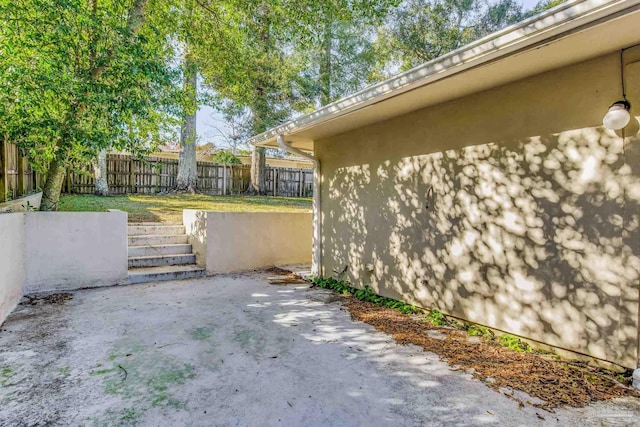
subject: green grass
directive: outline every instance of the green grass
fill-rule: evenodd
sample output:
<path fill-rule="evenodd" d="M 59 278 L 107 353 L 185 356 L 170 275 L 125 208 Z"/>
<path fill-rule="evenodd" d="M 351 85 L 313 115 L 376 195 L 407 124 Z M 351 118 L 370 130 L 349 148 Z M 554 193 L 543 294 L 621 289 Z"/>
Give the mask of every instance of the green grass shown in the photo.
<path fill-rule="evenodd" d="M 102 197 L 87 195 L 63 195 L 58 206 L 58 211 L 95 212 L 103 212 L 109 209 L 118 209 L 129 213 L 129 222 L 182 222 L 182 209 L 197 209 L 214 211 L 237 212 L 302 212 L 312 210 L 311 199 L 307 198 L 297 198 L 254 196 L 212 196 L 200 194 L 168 194 L 166 195 L 137 195 Z"/>

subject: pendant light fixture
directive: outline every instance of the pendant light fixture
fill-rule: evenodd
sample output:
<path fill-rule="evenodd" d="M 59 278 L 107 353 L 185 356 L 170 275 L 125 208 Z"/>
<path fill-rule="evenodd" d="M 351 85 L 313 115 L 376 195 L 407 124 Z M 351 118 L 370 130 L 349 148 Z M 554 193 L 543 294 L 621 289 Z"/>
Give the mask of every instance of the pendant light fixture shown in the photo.
<path fill-rule="evenodd" d="M 616 101 L 610 106 L 608 111 L 603 118 L 603 124 L 605 128 L 616 131 L 622 129 L 627 126 L 631 119 L 630 110 L 631 106 L 626 97 L 626 90 L 624 76 L 624 71 L 623 54 L 625 49 L 620 50 L 620 66 L 622 94 L 622 100 Z"/>

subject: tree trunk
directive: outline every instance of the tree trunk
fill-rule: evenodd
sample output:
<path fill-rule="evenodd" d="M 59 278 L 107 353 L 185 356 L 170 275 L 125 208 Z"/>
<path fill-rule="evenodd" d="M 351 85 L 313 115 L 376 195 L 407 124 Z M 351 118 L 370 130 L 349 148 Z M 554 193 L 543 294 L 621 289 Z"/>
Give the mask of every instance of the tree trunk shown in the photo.
<path fill-rule="evenodd" d="M 95 194 L 99 196 L 109 196 L 109 188 L 107 178 L 107 150 L 100 150 L 96 158 L 93 162 L 94 173 L 95 183 Z"/>
<path fill-rule="evenodd" d="M 40 210 L 43 211 L 56 211 L 65 176 L 66 170 L 55 158 L 51 163 L 47 172 L 47 176 L 43 192 Z"/>
<path fill-rule="evenodd" d="M 251 178 L 249 187 L 246 193 L 253 195 L 266 195 L 266 162 L 265 147 L 254 147 L 252 152 L 251 171 Z"/>
<path fill-rule="evenodd" d="M 183 192 L 195 192 L 197 188 L 197 169 L 196 146 L 197 133 L 196 128 L 196 121 L 197 103 L 196 99 L 197 89 L 197 73 L 194 64 L 187 55 L 185 61 L 184 68 L 184 87 L 188 97 L 189 105 L 185 108 L 184 119 L 181 129 L 180 148 L 176 190 Z"/>
<path fill-rule="evenodd" d="M 332 19 L 331 15 L 328 11 L 325 17 L 323 36 L 322 56 L 320 61 L 319 76 L 321 87 L 321 92 L 320 101 L 322 106 L 329 104 L 332 100 L 332 75 L 331 77 L 332 69 L 332 41 L 333 37 L 332 30 Z"/>

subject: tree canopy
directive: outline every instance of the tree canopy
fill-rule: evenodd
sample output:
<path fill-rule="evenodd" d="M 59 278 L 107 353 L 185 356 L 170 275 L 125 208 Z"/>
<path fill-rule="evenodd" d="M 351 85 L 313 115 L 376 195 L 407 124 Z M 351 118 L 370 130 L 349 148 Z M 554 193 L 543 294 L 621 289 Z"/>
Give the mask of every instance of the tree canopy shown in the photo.
<path fill-rule="evenodd" d="M 47 173 L 43 209 L 55 209 L 66 169 L 85 167 L 101 149 L 111 148 L 141 154 L 166 138 L 174 139 L 177 127 L 189 117 L 194 120 L 197 107 L 212 100 L 194 94 L 199 82 L 215 93 L 216 105 L 226 105 L 225 119 L 235 121 L 232 138 L 235 151 L 247 135 L 262 132 L 300 113 L 328 103 L 398 71 L 432 59 L 476 39 L 560 3 L 556 0 L 543 0 L 531 11 L 526 11 L 513 0 L 340 0 L 329 1 L 297 0 L 0 0 L 0 134 L 17 143 L 37 169 Z M 263 163 L 264 152 L 256 158 Z"/>

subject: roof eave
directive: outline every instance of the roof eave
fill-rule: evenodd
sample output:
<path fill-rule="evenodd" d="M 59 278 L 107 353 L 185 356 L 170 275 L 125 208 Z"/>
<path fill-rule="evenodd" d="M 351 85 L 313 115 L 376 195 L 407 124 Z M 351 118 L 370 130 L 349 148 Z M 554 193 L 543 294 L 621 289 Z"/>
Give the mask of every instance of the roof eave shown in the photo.
<path fill-rule="evenodd" d="M 358 92 L 253 137 L 248 141 L 257 146 L 272 146 L 277 135 L 288 135 L 344 116 L 390 97 L 401 94 L 463 72 L 467 70 L 498 59 L 558 37 L 562 35 L 638 4 L 639 0 L 616 0 L 612 1 L 592 0 L 575 0 L 560 5 L 519 23 L 487 36 L 461 48 L 388 79 L 370 86 Z"/>

